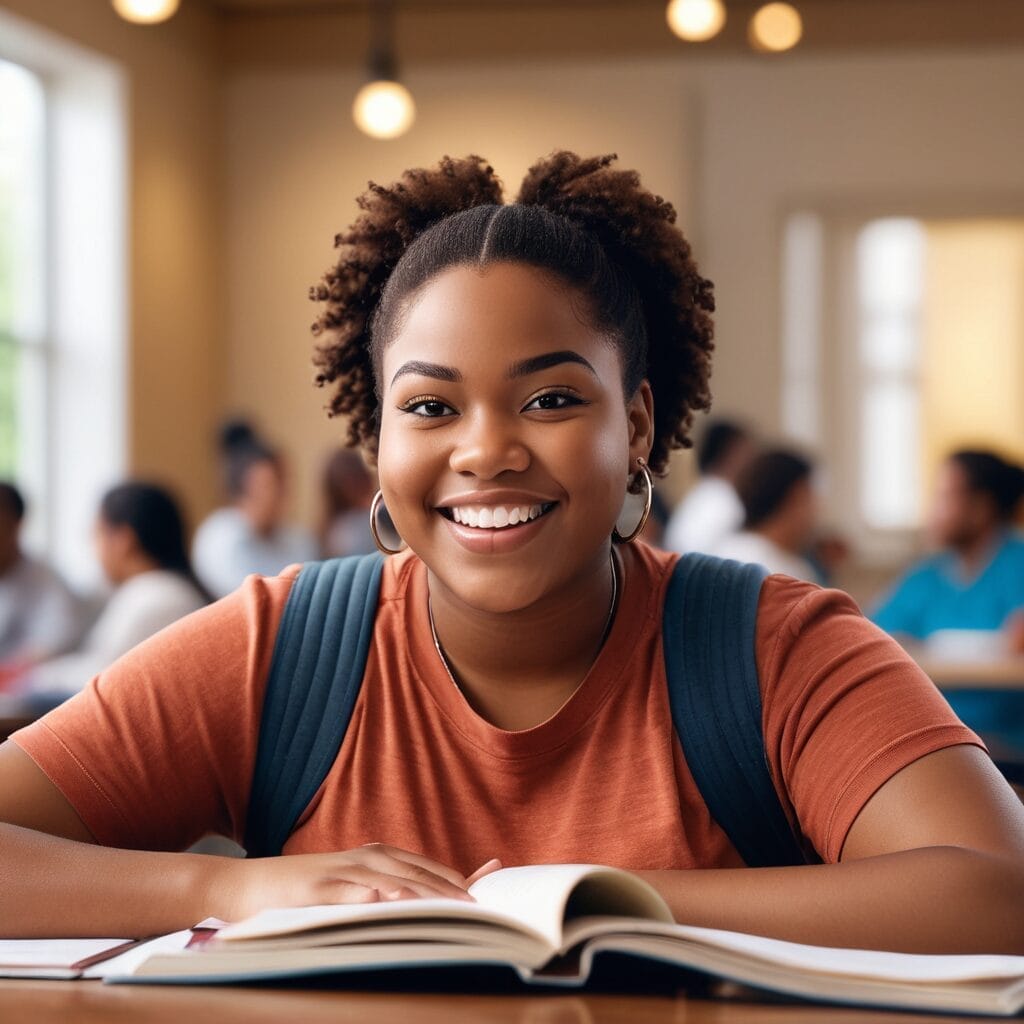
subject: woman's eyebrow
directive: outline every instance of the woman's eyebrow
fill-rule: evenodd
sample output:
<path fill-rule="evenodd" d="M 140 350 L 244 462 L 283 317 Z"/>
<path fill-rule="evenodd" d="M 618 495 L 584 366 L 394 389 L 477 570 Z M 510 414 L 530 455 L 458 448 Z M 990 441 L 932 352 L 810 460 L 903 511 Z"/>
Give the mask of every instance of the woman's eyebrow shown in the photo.
<path fill-rule="evenodd" d="M 420 375 L 449 382 L 457 383 L 463 380 L 462 375 L 457 369 L 439 364 L 415 360 L 402 364 L 392 378 L 391 386 L 402 376 L 412 374 Z"/>
<path fill-rule="evenodd" d="M 526 376 L 565 363 L 575 363 L 583 366 L 597 378 L 597 374 L 591 363 L 581 355 L 571 350 L 560 350 L 525 359 L 512 365 L 507 372 L 507 378 L 512 379 Z"/>

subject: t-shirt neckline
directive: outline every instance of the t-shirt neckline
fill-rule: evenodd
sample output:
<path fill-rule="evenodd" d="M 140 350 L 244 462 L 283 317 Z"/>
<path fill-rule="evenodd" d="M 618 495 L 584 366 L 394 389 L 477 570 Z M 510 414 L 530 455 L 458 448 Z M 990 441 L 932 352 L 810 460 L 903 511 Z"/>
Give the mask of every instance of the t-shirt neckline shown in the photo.
<path fill-rule="evenodd" d="M 561 747 L 588 724 L 606 702 L 627 679 L 625 671 L 633 650 L 629 639 L 642 633 L 647 618 L 656 614 L 660 588 L 644 586 L 644 575 L 631 549 L 622 546 L 619 550 L 620 588 L 617 608 L 607 637 L 590 669 L 575 691 L 551 717 L 532 727 L 522 730 L 504 730 L 490 723 L 474 710 L 454 683 L 433 644 L 427 605 L 428 587 L 426 565 L 416 557 L 412 558 L 405 576 L 404 598 L 407 603 L 407 620 L 410 624 L 409 671 L 424 687 L 455 730 L 469 743 L 502 760 L 510 760 L 535 757 Z"/>

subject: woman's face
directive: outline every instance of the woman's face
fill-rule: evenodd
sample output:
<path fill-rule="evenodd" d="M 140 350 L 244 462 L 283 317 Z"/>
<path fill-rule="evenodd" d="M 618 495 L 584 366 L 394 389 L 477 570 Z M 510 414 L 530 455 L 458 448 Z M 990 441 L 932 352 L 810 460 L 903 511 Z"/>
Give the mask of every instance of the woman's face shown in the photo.
<path fill-rule="evenodd" d="M 105 578 L 112 584 L 117 585 L 124 581 L 127 576 L 126 566 L 136 546 L 134 531 L 127 524 L 115 525 L 105 520 L 101 514 L 94 524 L 94 541 L 96 554 Z"/>
<path fill-rule="evenodd" d="M 473 608 L 496 612 L 516 610 L 557 594 L 607 561 L 611 533 L 638 456 L 648 457 L 652 439 L 650 390 L 646 382 L 628 402 L 623 397 L 621 360 L 615 345 L 589 325 L 584 300 L 577 292 L 532 267 L 509 263 L 480 269 L 458 266 L 439 275 L 418 291 L 383 356 L 381 429 L 378 466 L 385 502 L 402 537 L 452 593 Z"/>

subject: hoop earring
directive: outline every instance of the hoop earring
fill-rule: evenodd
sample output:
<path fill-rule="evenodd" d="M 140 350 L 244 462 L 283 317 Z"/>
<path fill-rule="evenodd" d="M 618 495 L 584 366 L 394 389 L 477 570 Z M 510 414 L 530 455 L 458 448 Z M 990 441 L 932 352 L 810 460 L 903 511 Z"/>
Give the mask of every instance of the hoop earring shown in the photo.
<path fill-rule="evenodd" d="M 382 491 L 378 490 L 374 496 L 370 509 L 369 516 L 370 528 L 374 542 L 378 550 L 385 555 L 392 555 L 397 554 L 405 547 L 404 542 L 398 532 L 384 503 Z M 396 543 L 396 547 L 389 547 L 385 540 Z"/>
<path fill-rule="evenodd" d="M 621 532 L 618 520 L 613 529 L 612 538 L 615 543 L 625 544 L 634 541 L 642 532 L 649 518 L 653 503 L 654 486 L 652 475 L 644 459 L 638 457 L 639 473 L 642 477 L 645 487 L 644 506 L 638 522 L 633 529 L 625 534 Z M 624 511 L 630 493 L 627 487 L 627 499 L 624 503 Z"/>

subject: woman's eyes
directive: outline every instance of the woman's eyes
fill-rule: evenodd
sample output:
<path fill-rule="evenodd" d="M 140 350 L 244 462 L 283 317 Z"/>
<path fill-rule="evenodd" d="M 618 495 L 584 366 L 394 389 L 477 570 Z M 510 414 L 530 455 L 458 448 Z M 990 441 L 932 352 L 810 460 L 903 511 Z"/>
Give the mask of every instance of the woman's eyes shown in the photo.
<path fill-rule="evenodd" d="M 401 406 L 401 411 L 428 418 L 436 418 L 454 414 L 455 410 L 441 400 L 433 398 L 417 398 Z"/>
<path fill-rule="evenodd" d="M 574 395 L 563 392 L 548 392 L 538 396 L 525 406 L 524 411 L 548 411 L 565 409 L 570 406 L 583 404 L 582 399 Z"/>
<path fill-rule="evenodd" d="M 457 411 L 445 402 L 435 397 L 416 397 L 400 406 L 400 411 L 426 418 L 438 418 L 455 415 Z M 523 412 L 538 411 L 559 411 L 571 406 L 584 404 L 582 399 L 575 395 L 564 392 L 548 392 L 537 396 L 523 407 Z"/>

